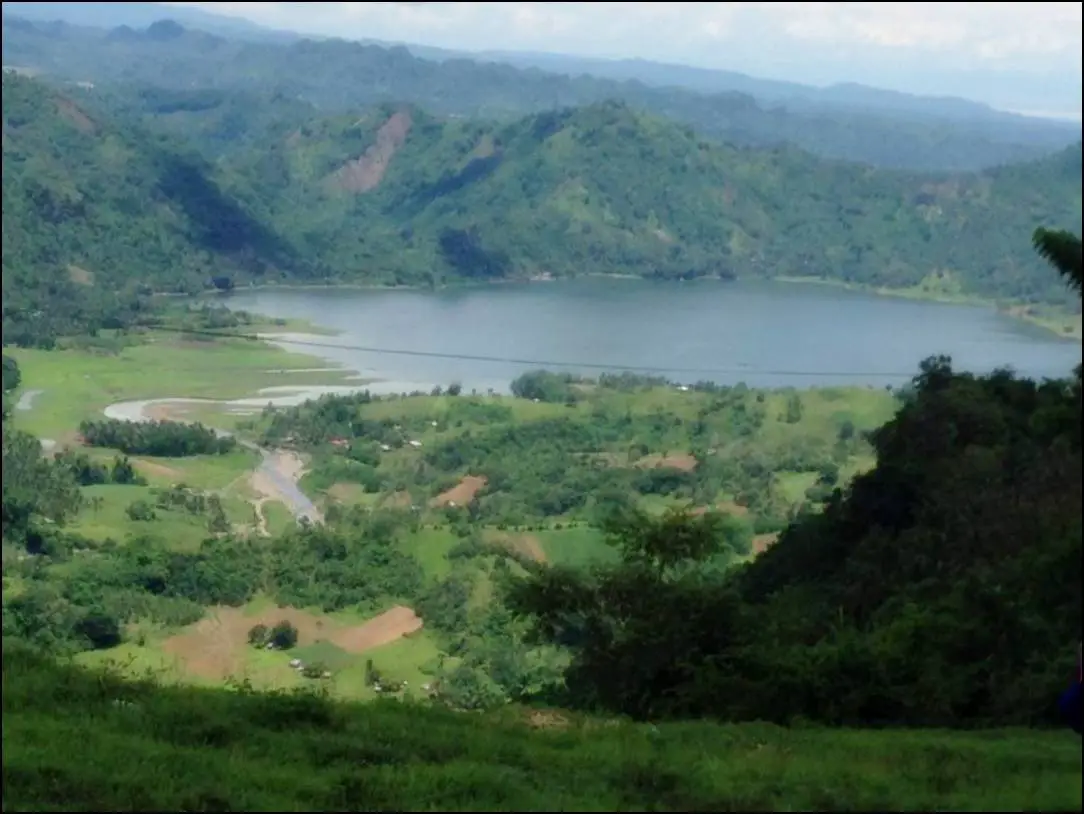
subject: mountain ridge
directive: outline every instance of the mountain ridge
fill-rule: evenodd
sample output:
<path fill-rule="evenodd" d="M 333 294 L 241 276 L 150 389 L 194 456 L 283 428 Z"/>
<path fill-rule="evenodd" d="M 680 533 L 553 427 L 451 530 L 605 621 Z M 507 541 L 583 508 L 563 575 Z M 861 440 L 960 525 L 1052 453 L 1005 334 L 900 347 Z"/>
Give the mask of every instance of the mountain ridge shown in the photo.
<path fill-rule="evenodd" d="M 361 37 L 353 41 L 389 48 L 401 45 L 420 58 L 436 61 L 455 59 L 490 61 L 521 67 L 532 67 L 556 73 L 623 80 L 634 79 L 654 87 L 678 87 L 703 93 L 734 92 L 747 93 L 762 102 L 783 102 L 800 105 L 834 104 L 863 107 L 906 116 L 915 114 L 964 120 L 976 116 L 1006 120 L 1036 117 L 1013 113 L 964 96 L 916 93 L 847 81 L 818 85 L 792 80 L 762 78 L 743 71 L 701 67 L 639 58 L 608 59 L 549 52 L 488 50 L 472 51 Z M 145 27 L 164 18 L 225 36 L 282 42 L 301 39 L 331 39 L 279 28 L 269 28 L 237 16 L 162 3 L 49 3 L 47 12 L 34 3 L 13 2 L 5 4 L 5 10 L 17 16 L 40 21 L 61 20 L 72 24 L 108 28 L 121 26 Z"/>
<path fill-rule="evenodd" d="M 710 143 L 686 128 L 613 100 L 498 122 L 433 115 L 415 106 L 388 103 L 350 114 L 308 116 L 311 109 L 283 99 L 282 107 L 203 91 L 141 96 L 127 106 L 92 89 L 61 93 L 34 79 L 4 75 L 4 290 L 13 322 L 4 321 L 6 335 L 15 330 L 19 315 L 39 311 L 48 286 L 59 286 L 73 307 L 88 308 L 86 287 L 71 280 L 74 267 L 96 279 L 95 296 L 138 291 L 195 292 L 209 287 L 260 282 L 347 282 L 434 286 L 465 280 L 506 280 L 602 273 L 680 279 L 699 277 L 815 277 L 884 288 L 930 288 L 992 299 L 1069 304 L 1071 298 L 1028 249 L 1031 231 L 1040 224 L 1071 227 L 1081 214 L 1080 144 L 1040 161 L 972 174 L 928 174 L 881 170 L 817 158 L 789 145 L 769 149 Z"/>
<path fill-rule="evenodd" d="M 761 105 L 749 94 L 724 92 L 707 95 L 687 90 L 651 87 L 641 82 L 567 76 L 460 58 L 436 62 L 416 57 L 405 46 L 383 47 L 342 40 L 298 40 L 286 44 L 232 40 L 190 29 L 168 41 L 139 31 L 119 39 L 105 30 L 41 24 L 5 17 L 4 64 L 32 69 L 72 81 L 102 82 L 133 81 L 174 89 L 211 88 L 223 90 L 276 91 L 311 102 L 329 112 L 388 102 L 410 102 L 441 114 L 511 118 L 545 110 L 618 98 L 696 128 L 701 134 L 718 140 L 757 145 L 791 142 L 820 155 L 892 167 L 931 169 L 971 169 L 1035 158 L 1079 139 L 1079 128 L 1023 118 L 983 122 L 920 121 L 843 108 L 800 110 Z"/>

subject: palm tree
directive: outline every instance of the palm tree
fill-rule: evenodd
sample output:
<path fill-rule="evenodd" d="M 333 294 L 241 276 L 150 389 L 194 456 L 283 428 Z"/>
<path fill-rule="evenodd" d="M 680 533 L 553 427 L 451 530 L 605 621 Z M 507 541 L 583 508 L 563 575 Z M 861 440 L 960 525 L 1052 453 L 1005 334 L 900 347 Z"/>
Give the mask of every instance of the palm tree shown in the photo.
<path fill-rule="evenodd" d="M 1033 244 L 1037 252 L 1053 266 L 1065 280 L 1069 286 L 1080 294 L 1084 293 L 1084 270 L 1082 262 L 1082 239 L 1067 231 L 1053 230 L 1038 228 L 1033 235 Z"/>

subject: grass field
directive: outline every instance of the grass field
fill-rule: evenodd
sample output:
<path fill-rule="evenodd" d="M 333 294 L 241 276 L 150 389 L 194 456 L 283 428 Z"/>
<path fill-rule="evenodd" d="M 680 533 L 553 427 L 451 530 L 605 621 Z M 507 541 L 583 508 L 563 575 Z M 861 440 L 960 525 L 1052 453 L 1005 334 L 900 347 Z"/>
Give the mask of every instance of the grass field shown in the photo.
<path fill-rule="evenodd" d="M 22 376 L 21 392 L 38 391 L 29 410 L 15 412 L 16 426 L 43 438 L 69 439 L 83 420 L 99 418 L 107 405 L 126 400 L 177 397 L 228 399 L 253 396 L 263 387 L 290 385 L 335 384 L 344 375 L 330 372 L 282 372 L 323 366 L 317 359 L 287 352 L 263 343 L 240 340 L 195 341 L 170 335 L 149 338 L 146 343 L 125 347 L 114 355 L 84 350 L 56 350 L 4 349 L 18 363 Z"/>
<path fill-rule="evenodd" d="M 402 635 L 407 629 L 391 618 L 395 614 L 362 616 L 349 610 L 328 615 L 316 610 L 283 609 L 263 596 L 240 608 L 211 608 L 203 620 L 178 630 L 137 625 L 129 631 L 126 643 L 112 649 L 81 652 L 73 658 L 78 665 L 133 678 L 151 675 L 161 682 L 215 686 L 246 681 L 254 690 L 269 691 L 317 686 L 313 679 L 303 677 L 289 665 L 294 658 L 331 672 L 329 680 L 316 682 L 337 698 L 366 701 L 378 697 L 365 682 L 365 663 L 370 659 L 383 675 L 417 689 L 431 676 L 441 651 L 424 627 Z M 287 651 L 267 650 L 249 645 L 246 632 L 259 622 L 270 626 L 283 618 L 294 622 L 300 633 L 298 645 Z M 373 633 L 358 635 L 360 629 L 384 628 Z"/>
<path fill-rule="evenodd" d="M 209 535 L 208 526 L 209 516 L 192 514 L 176 509 L 155 508 L 155 520 L 133 521 L 125 512 L 133 502 L 141 500 L 154 505 L 154 489 L 150 487 L 119 485 L 98 485 L 83 488 L 88 504 L 69 526 L 71 531 L 92 539 L 102 540 L 112 538 L 121 542 L 133 535 L 153 537 L 166 541 L 176 550 L 195 550 Z M 250 527 L 254 524 L 252 505 L 233 494 L 222 495 L 222 505 L 232 525 Z"/>
<path fill-rule="evenodd" d="M 1068 811 L 1081 809 L 1081 746 L 1076 735 L 1027 731 L 962 732 L 783 729 L 767 725 L 722 725 L 700 722 L 652 726 L 576 717 L 562 712 L 508 708 L 496 714 L 460 714 L 393 701 L 358 706 L 338 704 L 314 694 L 257 694 L 125 682 L 106 674 L 95 675 L 4 648 L 3 805 L 9 811 L 739 811 Z"/>
<path fill-rule="evenodd" d="M 22 376 L 21 393 L 34 392 L 28 408 L 16 410 L 11 419 L 18 428 L 65 445 L 74 441 L 80 422 L 101 418 L 106 407 L 121 401 L 174 397 L 226 399 L 255 396 L 262 387 L 289 385 L 336 384 L 345 375 L 329 371 L 307 372 L 323 365 L 319 360 L 285 351 L 266 344 L 240 340 L 199 341 L 167 333 L 110 353 L 82 349 L 42 351 L 13 348 L 4 351 L 17 359 Z M 243 448 L 227 454 L 171 458 L 133 457 L 131 461 L 150 486 L 102 486 L 85 489 L 87 504 L 73 523 L 71 529 L 91 538 L 125 540 L 134 535 L 151 535 L 172 541 L 180 549 L 195 547 L 206 535 L 207 518 L 160 510 L 154 521 L 132 521 L 124 511 L 135 499 L 153 501 L 152 488 L 184 483 L 191 487 L 220 494 L 231 524 L 252 528 L 254 519 L 246 477 L 258 463 L 258 454 Z M 231 430 L 243 417 L 211 405 L 191 408 L 187 417 Z M 278 533 L 294 523 L 286 507 L 268 501 L 263 508 L 269 533 Z M 87 449 L 92 458 L 108 463 L 117 455 L 109 449 Z"/>

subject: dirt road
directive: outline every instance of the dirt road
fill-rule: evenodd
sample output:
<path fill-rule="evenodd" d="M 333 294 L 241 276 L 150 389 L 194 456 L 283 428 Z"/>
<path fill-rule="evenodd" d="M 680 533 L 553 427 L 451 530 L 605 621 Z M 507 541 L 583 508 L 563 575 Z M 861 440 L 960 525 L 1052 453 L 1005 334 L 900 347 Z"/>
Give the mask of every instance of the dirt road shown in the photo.
<path fill-rule="evenodd" d="M 261 504 L 269 500 L 276 500 L 284 504 L 298 520 L 304 519 L 311 523 L 322 523 L 323 518 L 318 508 L 298 487 L 298 482 L 304 473 L 304 466 L 299 455 L 291 451 L 265 449 L 250 441 L 238 439 L 239 443 L 246 448 L 256 452 L 262 457 L 260 463 L 250 476 L 250 484 L 260 497 L 255 504 L 262 517 Z M 232 403 L 201 399 L 176 398 L 116 403 L 106 408 L 104 413 L 107 417 L 122 421 L 141 422 L 166 418 L 177 421 L 186 421 L 183 411 L 185 405 L 197 404 Z M 216 434 L 225 437 L 232 436 L 229 432 L 211 427 Z"/>

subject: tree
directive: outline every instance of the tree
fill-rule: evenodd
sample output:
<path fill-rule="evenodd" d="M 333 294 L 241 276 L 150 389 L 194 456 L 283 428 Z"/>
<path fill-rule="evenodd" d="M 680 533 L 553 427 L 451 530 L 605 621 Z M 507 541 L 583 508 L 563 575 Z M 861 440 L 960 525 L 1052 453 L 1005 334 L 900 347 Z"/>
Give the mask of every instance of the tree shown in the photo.
<path fill-rule="evenodd" d="M 1055 268 L 1069 286 L 1080 295 L 1084 289 L 1084 265 L 1081 238 L 1067 231 L 1038 228 L 1033 235 L 1033 245 L 1037 252 Z"/>
<path fill-rule="evenodd" d="M 126 512 L 129 518 L 134 521 L 151 521 L 155 520 L 157 516 L 153 506 L 145 500 L 136 500 L 127 507 Z"/>
<path fill-rule="evenodd" d="M 117 619 L 99 611 L 91 611 L 76 624 L 76 632 L 86 638 L 94 649 L 105 649 L 117 646 L 122 642 L 122 635 L 120 625 Z"/>
<path fill-rule="evenodd" d="M 248 640 L 249 644 L 258 647 L 264 647 L 268 641 L 269 637 L 269 628 L 265 625 L 261 623 L 254 626 L 248 631 Z"/>
<path fill-rule="evenodd" d="M 297 644 L 298 638 L 298 632 L 295 626 L 287 620 L 282 620 L 275 625 L 271 630 L 269 636 L 269 640 L 277 649 L 286 650 L 293 648 Z"/>

